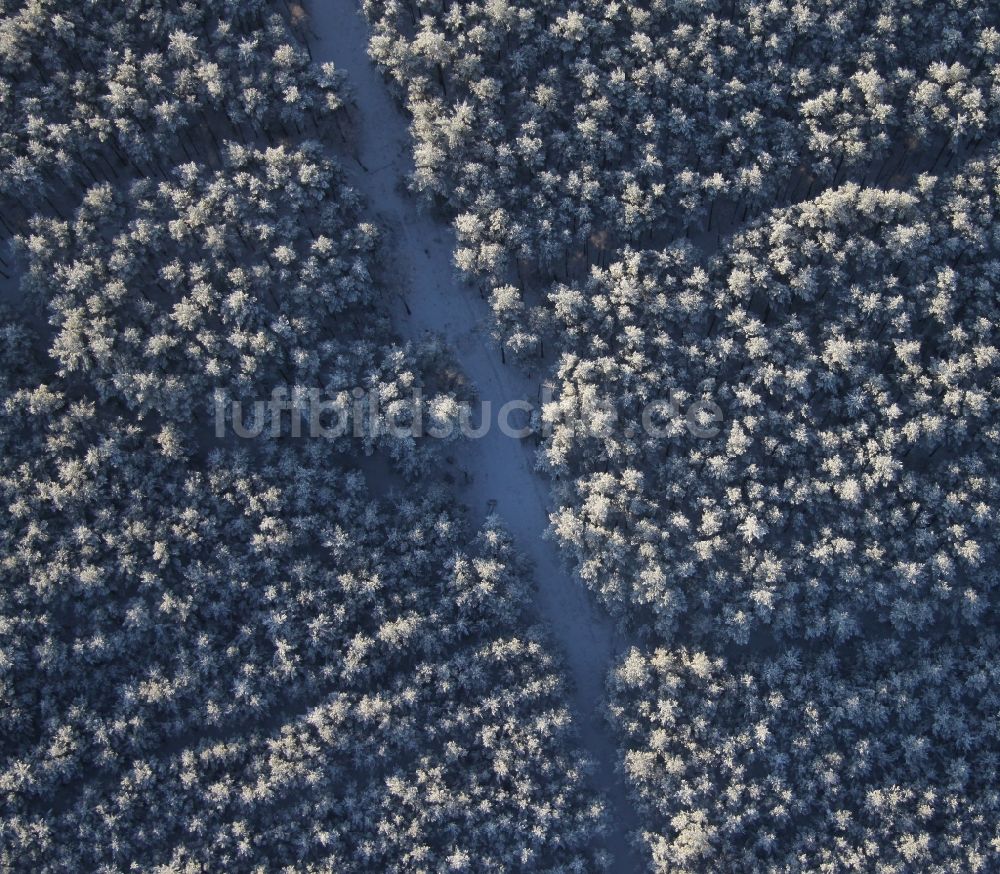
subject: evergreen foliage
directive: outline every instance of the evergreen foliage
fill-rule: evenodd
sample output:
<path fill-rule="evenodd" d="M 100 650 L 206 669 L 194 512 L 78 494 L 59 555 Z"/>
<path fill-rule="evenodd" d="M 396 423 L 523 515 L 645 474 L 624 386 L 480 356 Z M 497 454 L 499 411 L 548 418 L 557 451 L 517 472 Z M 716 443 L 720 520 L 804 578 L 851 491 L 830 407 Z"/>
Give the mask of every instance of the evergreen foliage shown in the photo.
<path fill-rule="evenodd" d="M 339 871 L 489 870 L 590 871 L 605 864 L 596 847 L 604 816 L 570 720 L 562 668 L 528 607 L 529 571 L 496 518 L 473 533 L 451 496 L 407 481 L 438 469 L 435 442 L 385 433 L 378 424 L 405 422 L 405 403 L 422 390 L 424 410 L 440 419 L 466 389 L 441 344 L 406 345 L 393 336 L 381 307 L 377 235 L 334 154 L 349 97 L 339 70 L 312 63 L 284 17 L 264 2 L 56 2 L 0 3 L 0 214 L 15 251 L 0 266 L 22 270 L 17 310 L 0 317 L 0 869 L 21 871 L 312 870 Z M 249 419 L 255 402 L 315 388 L 350 411 L 350 425 L 337 440 L 297 438 L 287 417 L 252 441 L 212 437 L 218 400 L 239 401 Z M 377 454 L 406 475 L 398 492 L 376 498 L 356 466 L 361 455 Z M 377 399 L 383 423 L 368 415 Z"/>

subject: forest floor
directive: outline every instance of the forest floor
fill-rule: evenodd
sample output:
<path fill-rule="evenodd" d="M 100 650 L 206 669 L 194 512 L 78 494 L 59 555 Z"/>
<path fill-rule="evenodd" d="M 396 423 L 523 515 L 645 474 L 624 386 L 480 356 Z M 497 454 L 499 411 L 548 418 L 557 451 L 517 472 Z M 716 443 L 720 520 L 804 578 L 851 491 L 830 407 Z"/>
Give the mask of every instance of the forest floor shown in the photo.
<path fill-rule="evenodd" d="M 645 869 L 627 836 L 640 828 L 626 794 L 625 781 L 615 767 L 619 754 L 604 715 L 604 680 L 624 643 L 613 622 L 594 602 L 585 587 L 564 568 L 554 543 L 545 538 L 550 510 L 548 486 L 535 469 L 536 442 L 504 436 L 494 422 L 501 405 L 514 399 L 537 403 L 541 382 L 513 364 L 503 364 L 498 346 L 490 337 L 490 308 L 477 292 L 459 279 L 452 261 L 456 241 L 450 227 L 420 209 L 404 185 L 412 166 L 408 121 L 367 54 L 369 31 L 355 0 L 316 0 L 311 4 L 312 52 L 317 62 L 331 61 L 348 76 L 359 115 L 351 144 L 358 160 L 344 162 L 352 185 L 366 197 L 368 218 L 381 229 L 385 282 L 389 283 L 387 303 L 397 334 L 416 343 L 431 334 L 441 338 L 478 394 L 478 401 L 492 404 L 494 423 L 487 436 L 455 444 L 451 452 L 458 467 L 469 475 L 468 483 L 459 471 L 454 488 L 478 526 L 492 508 L 512 535 L 519 550 L 531 561 L 537 586 L 536 609 L 563 651 L 573 683 L 571 704 L 585 751 L 594 764 L 593 782 L 609 806 L 609 830 L 602 844 L 615 858 L 614 872 L 638 872 Z"/>

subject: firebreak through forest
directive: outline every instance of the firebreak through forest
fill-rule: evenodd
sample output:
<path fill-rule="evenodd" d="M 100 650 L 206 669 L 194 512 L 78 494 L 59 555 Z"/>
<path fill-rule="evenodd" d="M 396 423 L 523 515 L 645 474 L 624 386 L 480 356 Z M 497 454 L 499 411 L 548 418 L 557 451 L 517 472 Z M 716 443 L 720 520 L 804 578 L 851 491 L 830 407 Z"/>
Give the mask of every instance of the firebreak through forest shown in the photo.
<path fill-rule="evenodd" d="M 1000 665 L 997 661 L 1000 351 L 1000 7 L 988 0 L 485 0 L 279 0 L 0 0 L 0 868 L 6 871 L 183 872 L 986 872 L 1000 868 Z M 463 406 L 493 396 L 537 400 L 538 440 L 479 453 L 458 426 Z M 279 388 L 293 399 L 315 389 L 347 410 L 348 428 L 331 440 L 294 435 L 282 408 L 256 403 Z M 379 114 L 385 94 L 408 129 L 404 154 L 382 165 L 363 149 L 390 121 Z M 718 410 L 717 427 L 704 432 L 676 415 L 637 425 L 665 397 Z M 406 255 L 439 231 L 450 262 L 408 295 L 405 279 L 436 268 Z M 376 78 L 345 74 L 343 40 L 362 32 Z M 420 209 L 420 228 L 391 227 L 386 196 Z M 451 431 L 447 441 L 387 426 L 419 420 Z M 501 479 L 525 511 L 481 499 Z M 225 399 L 227 437 L 212 435 Z"/>

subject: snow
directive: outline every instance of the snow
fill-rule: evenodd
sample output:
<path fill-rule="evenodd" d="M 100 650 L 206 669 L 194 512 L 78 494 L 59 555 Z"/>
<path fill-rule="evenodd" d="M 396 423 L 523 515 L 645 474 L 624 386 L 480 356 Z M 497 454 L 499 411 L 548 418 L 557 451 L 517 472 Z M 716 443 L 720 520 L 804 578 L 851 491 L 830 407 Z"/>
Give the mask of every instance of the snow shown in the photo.
<path fill-rule="evenodd" d="M 423 212 L 404 188 L 411 167 L 409 134 L 406 119 L 367 54 L 368 29 L 354 0 L 315 1 L 310 12 L 314 39 L 311 46 L 316 62 L 331 61 L 347 74 L 361 116 L 352 146 L 360 160 L 345 162 L 351 183 L 368 199 L 368 218 L 381 229 L 389 310 L 399 335 L 417 342 L 432 332 L 443 339 L 483 401 L 490 401 L 494 416 L 504 403 L 518 399 L 537 401 L 540 382 L 510 365 L 504 365 L 489 332 L 489 304 L 457 277 L 451 258 L 456 243 L 450 228 Z M 620 757 L 604 717 L 604 680 L 615 659 L 625 646 L 611 619 L 595 605 L 585 587 L 564 568 L 554 544 L 545 537 L 550 509 L 547 485 L 534 469 L 535 443 L 504 436 L 495 425 L 485 438 L 464 441 L 451 450 L 457 464 L 471 475 L 469 484 L 459 475 L 455 488 L 478 524 L 493 507 L 535 568 L 537 610 L 562 648 L 573 683 L 572 706 L 584 748 L 595 764 L 593 782 L 609 806 L 610 828 L 603 845 L 615 857 L 614 871 L 637 872 L 645 869 L 627 836 L 640 828 L 626 794 L 624 779 L 615 766 Z"/>

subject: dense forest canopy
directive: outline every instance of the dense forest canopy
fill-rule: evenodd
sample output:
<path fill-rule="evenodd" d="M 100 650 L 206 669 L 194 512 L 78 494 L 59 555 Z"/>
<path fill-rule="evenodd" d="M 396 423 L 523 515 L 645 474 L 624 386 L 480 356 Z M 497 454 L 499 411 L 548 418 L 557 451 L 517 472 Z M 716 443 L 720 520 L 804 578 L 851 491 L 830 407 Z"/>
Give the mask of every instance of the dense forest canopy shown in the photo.
<path fill-rule="evenodd" d="M 592 389 L 617 402 L 622 420 L 635 420 L 644 401 L 711 379 L 713 398 L 727 413 L 717 436 L 706 440 L 679 428 L 666 440 L 647 436 L 589 439 L 578 429 L 557 426 L 543 453 L 553 470 L 569 474 L 555 531 L 580 553 L 582 573 L 623 606 L 646 604 L 659 631 L 697 638 L 704 633 L 743 642 L 761 623 L 783 639 L 826 638 L 840 643 L 872 632 L 871 622 L 918 634 L 951 622 L 978 622 L 993 606 L 997 541 L 990 510 L 997 500 L 998 339 L 991 277 L 1000 265 L 996 227 L 999 161 L 972 162 L 945 183 L 923 178 L 912 192 L 864 190 L 849 184 L 802 205 L 778 211 L 740 233 L 703 267 L 686 245 L 663 252 L 630 252 L 579 288 L 560 286 L 553 295 L 568 347 L 557 367 L 563 403 Z M 622 547 L 636 554 L 622 563 Z"/>
<path fill-rule="evenodd" d="M 387 501 L 371 493 L 356 463 L 374 453 L 407 477 L 435 470 L 441 447 L 370 430 L 333 441 L 291 440 L 287 419 L 255 441 L 213 440 L 212 417 L 219 396 L 250 406 L 273 388 L 314 387 L 333 398 L 361 389 L 386 409 L 422 388 L 428 408 L 457 389 L 446 351 L 432 340 L 415 347 L 392 335 L 375 274 L 380 242 L 337 158 L 349 92 L 340 72 L 313 62 L 279 7 L 263 3 L 33 3 L 0 6 L 2 106 L 4 269 L 21 271 L 18 293 L 3 316 L 0 355 L 0 697 L 0 866 L 7 870 L 464 870 L 593 870 L 603 865 L 597 839 L 605 820 L 571 721 L 561 664 L 531 613 L 529 572 L 497 518 L 473 532 L 453 498 L 440 489 L 408 487 Z"/>
<path fill-rule="evenodd" d="M 489 870 L 506 870 L 514 859 L 544 869 L 578 858 L 587 869 L 596 864 L 589 848 L 602 811 L 583 785 L 584 764 L 574 750 L 559 668 L 525 613 L 526 577 L 505 533 L 493 522 L 471 540 L 446 495 L 383 506 L 367 494 L 360 475 L 331 468 L 327 452 L 280 451 L 265 459 L 219 453 L 198 469 L 164 457 L 154 440 L 131 429 L 93 422 L 93 410 L 62 409 L 61 398 L 13 397 L 7 402 L 38 441 L 26 447 L 39 461 L 3 471 L 0 487 L 13 512 L 3 527 L 5 589 L 3 615 L 3 862 L 13 870 L 228 867 L 268 869 L 309 862 L 331 870 L 410 870 L 468 856 Z M 46 432 L 32 418 L 32 403 L 53 423 Z"/>
<path fill-rule="evenodd" d="M 628 644 L 608 668 L 603 710 L 640 825 L 629 835 L 650 871 L 989 871 L 1000 867 L 998 610 L 1000 174 L 1000 7 L 986 0 L 681 0 L 674 2 L 363 0 L 372 57 L 410 120 L 412 195 L 455 230 L 456 289 L 489 307 L 497 361 L 552 386 L 536 461 L 551 490 L 550 538 Z M 342 70 L 321 57 L 306 7 L 263 0 L 0 0 L 0 867 L 14 871 L 593 871 L 624 864 L 605 851 L 615 815 L 583 740 L 560 648 L 536 616 L 532 570 L 498 516 L 474 525 L 456 497 L 444 444 L 383 425 L 454 418 L 474 395 L 456 350 L 429 336 L 404 340 L 386 305 L 385 239 L 357 183 L 400 167 L 369 168 L 356 150 L 360 108 Z M 304 439 L 266 398 L 315 392 L 347 409 L 351 425 L 331 439 Z M 668 400 L 718 412 L 704 429 L 658 405 Z"/>
<path fill-rule="evenodd" d="M 618 668 L 613 712 L 627 748 L 626 763 L 650 826 L 649 851 L 661 870 L 836 870 L 840 867 L 986 871 L 996 859 L 995 827 L 1000 814 L 994 780 L 1000 731 L 996 718 L 995 631 L 997 604 L 998 395 L 996 303 L 998 162 L 972 162 L 946 182 L 923 178 L 911 193 L 842 187 L 802 205 L 776 212 L 737 235 L 703 268 L 688 245 L 661 252 L 630 252 L 579 288 L 561 287 L 552 295 L 569 340 L 558 366 L 563 405 L 592 389 L 616 400 L 626 421 L 644 399 L 708 378 L 726 417 L 716 438 L 700 439 L 677 427 L 666 441 L 643 436 L 595 439 L 558 425 L 543 453 L 560 480 L 553 532 L 576 557 L 580 575 L 655 648 L 635 651 Z"/>
<path fill-rule="evenodd" d="M 413 189 L 452 220 L 458 240 L 455 265 L 489 294 L 500 344 L 525 360 L 550 362 L 556 398 L 542 414 L 549 429 L 539 461 L 553 482 L 552 531 L 582 577 L 636 643 L 610 676 L 611 713 L 644 826 L 643 843 L 655 871 L 988 870 L 998 864 L 996 679 L 990 654 L 997 616 L 997 331 L 1000 12 L 987 2 L 637 2 L 450 3 L 367 0 L 373 52 L 412 115 Z M 719 427 L 694 433 L 681 416 L 642 416 L 666 400 L 708 404 L 721 412 Z M 579 410 L 599 410 L 600 428 L 581 427 Z"/>
<path fill-rule="evenodd" d="M 863 186 L 894 187 L 920 170 L 938 170 L 979 152 L 995 140 L 1000 117 L 1000 11 L 990 2 L 840 2 L 580 2 L 576 1 L 440 3 L 436 0 L 366 0 L 364 7 L 375 28 L 370 51 L 394 78 L 413 117 L 414 189 L 439 202 L 453 217 L 460 244 L 455 261 L 461 269 L 497 286 L 513 278 L 530 293 L 534 277 L 587 275 L 590 265 L 606 265 L 621 246 L 661 245 L 686 234 L 727 233 L 749 218 L 851 180 Z M 517 351 L 536 352 L 545 334 L 547 312 L 512 311 L 513 299 L 497 297 L 502 337 Z"/>

